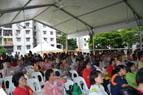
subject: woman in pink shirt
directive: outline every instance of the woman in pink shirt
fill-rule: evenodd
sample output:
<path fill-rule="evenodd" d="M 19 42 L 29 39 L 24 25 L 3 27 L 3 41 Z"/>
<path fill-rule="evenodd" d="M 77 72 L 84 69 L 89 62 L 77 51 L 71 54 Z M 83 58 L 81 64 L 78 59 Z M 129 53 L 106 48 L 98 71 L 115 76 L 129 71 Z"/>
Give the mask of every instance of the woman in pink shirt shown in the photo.
<path fill-rule="evenodd" d="M 63 95 L 64 89 L 63 90 L 64 86 L 64 81 L 65 83 L 64 79 L 54 76 L 54 74 L 53 70 L 49 69 L 48 71 L 47 69 L 45 76 L 47 81 L 46 82 L 44 86 L 44 95 Z"/>

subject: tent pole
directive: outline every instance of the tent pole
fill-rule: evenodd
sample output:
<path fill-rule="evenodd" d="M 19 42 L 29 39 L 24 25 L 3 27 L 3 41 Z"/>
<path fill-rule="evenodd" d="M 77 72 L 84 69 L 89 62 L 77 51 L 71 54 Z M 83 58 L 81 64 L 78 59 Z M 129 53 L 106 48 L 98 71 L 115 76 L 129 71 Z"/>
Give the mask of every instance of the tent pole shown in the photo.
<path fill-rule="evenodd" d="M 94 33 L 92 29 L 92 38 L 93 50 L 93 54 L 95 54 L 95 48 L 94 37 Z"/>
<path fill-rule="evenodd" d="M 142 50 L 142 31 L 141 26 L 139 26 L 139 30 L 140 38 L 140 50 Z"/>
<path fill-rule="evenodd" d="M 66 50 L 68 53 L 68 39 L 66 35 Z"/>

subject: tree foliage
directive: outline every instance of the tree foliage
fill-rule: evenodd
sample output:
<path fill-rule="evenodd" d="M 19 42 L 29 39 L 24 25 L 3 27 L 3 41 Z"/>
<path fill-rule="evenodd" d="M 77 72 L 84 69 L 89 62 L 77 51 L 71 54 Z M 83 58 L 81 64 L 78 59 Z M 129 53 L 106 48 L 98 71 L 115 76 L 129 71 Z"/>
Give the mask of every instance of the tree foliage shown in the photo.
<path fill-rule="evenodd" d="M 68 49 L 71 50 L 75 50 L 77 47 L 76 40 L 74 39 L 68 39 Z M 57 40 L 58 43 L 62 44 L 64 49 L 66 48 L 66 39 L 67 35 L 64 33 L 62 33 L 62 37 L 61 35 Z"/>
<path fill-rule="evenodd" d="M 138 42 L 139 38 L 138 40 L 138 34 L 137 30 L 133 29 L 123 29 L 119 30 L 110 32 L 101 33 L 97 34 L 94 35 L 94 37 L 95 48 L 110 48 L 108 47 L 113 48 L 124 48 L 126 46 L 130 47 L 137 42 Z M 92 48 L 92 44 L 90 40 L 90 38 L 88 41 L 90 49 Z"/>
<path fill-rule="evenodd" d="M 6 53 L 6 49 L 0 46 L 0 56 L 4 53 Z"/>
<path fill-rule="evenodd" d="M 70 39 L 68 39 L 68 49 L 71 50 L 75 50 L 77 47 L 76 40 L 72 38 Z"/>

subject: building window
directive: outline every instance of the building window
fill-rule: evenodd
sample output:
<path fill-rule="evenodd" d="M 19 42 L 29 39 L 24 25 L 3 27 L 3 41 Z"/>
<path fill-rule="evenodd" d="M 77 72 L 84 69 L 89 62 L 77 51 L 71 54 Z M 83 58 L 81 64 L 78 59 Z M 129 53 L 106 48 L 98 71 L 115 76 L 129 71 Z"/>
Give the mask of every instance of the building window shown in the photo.
<path fill-rule="evenodd" d="M 3 26 L 6 28 L 12 28 L 12 25 L 5 25 L 7 26 Z"/>
<path fill-rule="evenodd" d="M 84 41 L 86 41 L 86 38 L 84 38 Z"/>
<path fill-rule="evenodd" d="M 84 44 L 85 48 L 87 44 Z"/>
<path fill-rule="evenodd" d="M 30 42 L 30 38 L 26 38 L 26 42 Z"/>
<path fill-rule="evenodd" d="M 54 47 L 54 44 L 52 44 L 50 45 Z"/>
<path fill-rule="evenodd" d="M 30 34 L 30 30 L 26 30 L 26 34 Z"/>
<path fill-rule="evenodd" d="M 25 26 L 29 27 L 30 23 L 28 22 L 24 24 L 27 25 Z"/>
<path fill-rule="evenodd" d="M 44 38 L 45 41 L 47 41 L 47 38 Z"/>
<path fill-rule="evenodd" d="M 43 31 L 43 34 L 46 34 L 47 32 L 48 31 Z"/>
<path fill-rule="evenodd" d="M 30 49 L 31 46 L 30 45 L 26 45 L 26 48 L 29 49 Z"/>
<path fill-rule="evenodd" d="M 53 31 L 50 31 L 50 35 L 53 35 Z"/>
<path fill-rule="evenodd" d="M 21 42 L 21 38 L 16 38 L 17 40 L 17 42 Z"/>
<path fill-rule="evenodd" d="M 21 46 L 19 44 L 17 47 L 17 50 L 21 50 Z"/>
<path fill-rule="evenodd" d="M 43 28 L 46 28 L 46 25 L 43 25 Z"/>
<path fill-rule="evenodd" d="M 54 38 L 50 38 L 51 41 L 54 41 Z"/>
<path fill-rule="evenodd" d="M 3 33 L 4 36 L 12 36 L 12 30 L 4 30 Z"/>
<path fill-rule="evenodd" d="M 20 34 L 20 30 L 16 30 L 16 33 L 17 35 Z"/>

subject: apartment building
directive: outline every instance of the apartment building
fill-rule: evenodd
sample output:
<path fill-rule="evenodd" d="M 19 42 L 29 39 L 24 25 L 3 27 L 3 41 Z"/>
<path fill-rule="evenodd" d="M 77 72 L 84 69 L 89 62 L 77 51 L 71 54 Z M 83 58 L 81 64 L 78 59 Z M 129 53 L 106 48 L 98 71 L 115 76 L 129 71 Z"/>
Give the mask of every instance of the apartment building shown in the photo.
<path fill-rule="evenodd" d="M 49 27 L 37 22 L 30 20 L 31 21 L 27 21 L 19 23 L 14 24 L 1 27 L 0 28 L 0 46 L 2 46 L 6 48 L 8 52 L 15 52 L 13 53 L 19 52 L 21 54 L 25 54 L 27 50 L 31 49 L 38 45 L 38 44 L 43 43 L 43 39 L 44 40 L 52 46 L 56 47 L 56 30 L 49 28 Z"/>
<path fill-rule="evenodd" d="M 13 34 L 12 25 L 6 25 L 8 26 L 0 27 L 0 46 L 1 46 L 7 49 L 8 52 L 13 52 Z"/>

